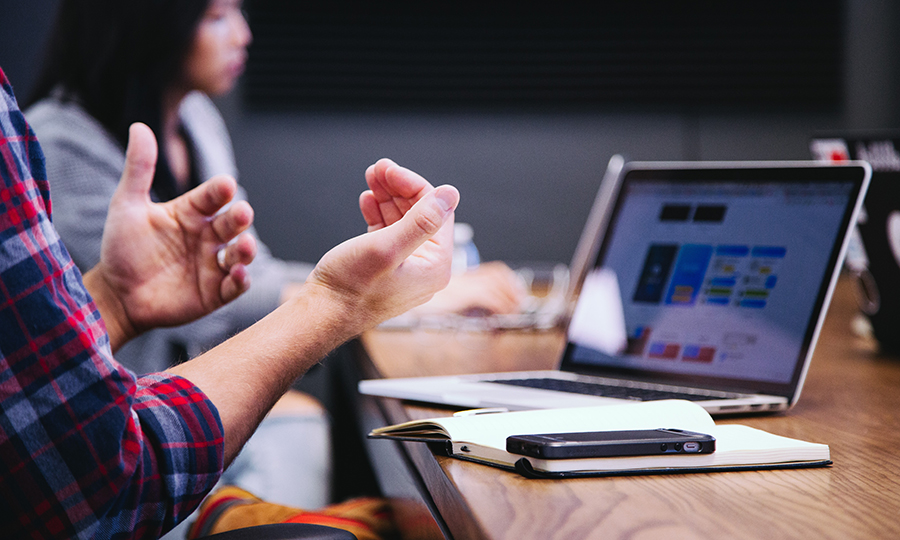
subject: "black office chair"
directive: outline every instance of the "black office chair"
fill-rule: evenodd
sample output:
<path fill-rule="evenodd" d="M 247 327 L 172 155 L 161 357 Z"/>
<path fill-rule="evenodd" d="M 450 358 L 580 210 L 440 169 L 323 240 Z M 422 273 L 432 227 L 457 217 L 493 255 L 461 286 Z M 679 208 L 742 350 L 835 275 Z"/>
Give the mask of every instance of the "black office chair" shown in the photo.
<path fill-rule="evenodd" d="M 200 540 L 357 540 L 355 535 L 347 531 L 319 525 L 307 524 L 273 524 L 269 525 L 263 525 L 233 530 L 204 537 Z"/>

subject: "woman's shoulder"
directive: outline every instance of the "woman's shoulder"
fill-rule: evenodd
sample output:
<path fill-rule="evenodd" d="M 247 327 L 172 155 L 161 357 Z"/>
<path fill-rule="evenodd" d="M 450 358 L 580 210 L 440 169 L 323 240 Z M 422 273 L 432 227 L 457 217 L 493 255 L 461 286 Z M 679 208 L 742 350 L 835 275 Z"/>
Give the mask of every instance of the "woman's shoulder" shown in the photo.
<path fill-rule="evenodd" d="M 70 150 L 80 151 L 93 155 L 106 155 L 112 159 L 124 159 L 124 150 L 112 135 L 76 101 L 60 98 L 56 94 L 35 103 L 24 112 L 26 119 L 36 134 L 39 142 L 45 148 L 64 147 Z"/>
<path fill-rule="evenodd" d="M 187 94 L 183 99 L 179 108 L 179 115 L 184 125 L 195 129 L 204 128 L 217 134 L 227 136 L 227 129 L 223 117 L 211 99 L 204 93 L 198 91 L 194 91 Z"/>
<path fill-rule="evenodd" d="M 204 93 L 195 91 L 190 93 L 183 99 L 179 109 L 179 114 L 184 128 L 193 143 L 200 175 L 205 179 L 218 174 L 227 174 L 237 177 L 237 173 L 232 144 L 225 122 L 212 100 Z"/>

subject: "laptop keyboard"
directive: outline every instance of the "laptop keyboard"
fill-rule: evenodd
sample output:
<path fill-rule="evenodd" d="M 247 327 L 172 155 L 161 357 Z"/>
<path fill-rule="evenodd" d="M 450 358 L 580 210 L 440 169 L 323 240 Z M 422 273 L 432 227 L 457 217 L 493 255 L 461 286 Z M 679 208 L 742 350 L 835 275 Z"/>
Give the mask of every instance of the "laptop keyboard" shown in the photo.
<path fill-rule="evenodd" d="M 742 394 L 722 392 L 685 392 L 655 388 L 651 385 L 644 387 L 638 387 L 615 385 L 592 382 L 551 378 L 529 378 L 525 379 L 499 379 L 487 381 L 489 382 L 514 386 L 543 389 L 589 395 L 643 401 L 648 401 L 668 399 L 680 399 L 694 401 L 706 401 L 712 399 L 728 399 L 744 397 Z"/>

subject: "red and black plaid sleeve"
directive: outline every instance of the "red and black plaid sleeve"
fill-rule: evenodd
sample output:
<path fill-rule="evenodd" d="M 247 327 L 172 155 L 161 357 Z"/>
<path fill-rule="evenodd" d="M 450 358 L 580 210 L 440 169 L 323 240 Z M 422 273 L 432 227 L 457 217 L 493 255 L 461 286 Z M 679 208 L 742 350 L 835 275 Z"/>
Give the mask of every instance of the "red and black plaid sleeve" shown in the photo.
<path fill-rule="evenodd" d="M 49 191 L 41 148 L 17 105 L 9 83 L 0 69 L 0 351 L 0 521 L 3 538 L 128 538 L 157 537 L 188 515 L 217 481 L 223 465 L 223 431 L 216 409 L 196 386 L 178 377 L 159 375 L 139 379 L 112 359 L 106 327 L 76 268 L 52 225 Z"/>

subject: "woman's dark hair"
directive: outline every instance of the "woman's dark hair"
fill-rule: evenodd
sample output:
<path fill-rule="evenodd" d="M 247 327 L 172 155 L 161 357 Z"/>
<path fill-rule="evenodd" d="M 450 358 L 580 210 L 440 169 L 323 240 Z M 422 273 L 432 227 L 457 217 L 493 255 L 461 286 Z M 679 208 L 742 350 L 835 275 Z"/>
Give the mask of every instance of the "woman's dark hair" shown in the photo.
<path fill-rule="evenodd" d="M 177 81 L 196 29 L 210 0 L 62 0 L 47 46 L 44 62 L 26 106 L 48 96 L 58 87 L 64 92 L 63 99 L 75 99 L 125 147 L 130 124 L 137 121 L 147 124 L 159 138 L 162 132 L 162 99 L 164 89 Z M 159 144 L 159 155 L 153 187 L 157 196 L 165 201 L 177 195 L 174 180 L 165 155 L 165 144 Z"/>

